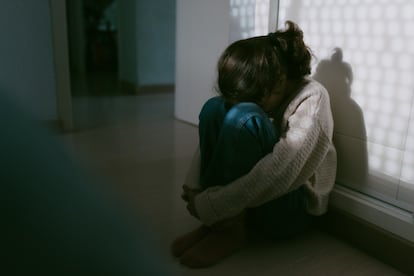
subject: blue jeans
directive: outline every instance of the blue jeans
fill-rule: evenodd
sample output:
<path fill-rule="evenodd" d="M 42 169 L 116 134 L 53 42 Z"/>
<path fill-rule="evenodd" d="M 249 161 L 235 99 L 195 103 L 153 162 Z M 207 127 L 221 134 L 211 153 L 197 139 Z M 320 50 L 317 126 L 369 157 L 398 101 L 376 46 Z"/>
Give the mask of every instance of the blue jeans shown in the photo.
<path fill-rule="evenodd" d="M 252 167 L 264 156 L 272 151 L 274 144 L 278 141 L 278 136 L 275 128 L 272 123 L 262 109 L 257 105 L 253 103 L 241 103 L 229 108 L 221 97 L 216 97 L 207 101 L 204 105 L 199 116 L 199 132 L 201 156 L 201 184 L 203 188 L 208 188 L 209 186 L 224 185 L 249 172 Z"/>
<path fill-rule="evenodd" d="M 199 116 L 199 132 L 201 159 L 200 176 L 201 188 L 206 189 L 212 186 L 225 185 L 248 173 L 259 160 L 272 151 L 279 138 L 279 133 L 264 111 L 257 105 L 253 103 L 242 103 L 232 106 L 227 105 L 221 97 L 215 97 L 208 100 L 204 105 Z M 278 199 L 273 200 L 258 207 L 246 210 L 248 227 L 254 232 L 258 231 L 276 238 L 283 238 L 300 231 L 308 217 L 305 210 L 304 201 L 304 189 L 300 188 Z"/>

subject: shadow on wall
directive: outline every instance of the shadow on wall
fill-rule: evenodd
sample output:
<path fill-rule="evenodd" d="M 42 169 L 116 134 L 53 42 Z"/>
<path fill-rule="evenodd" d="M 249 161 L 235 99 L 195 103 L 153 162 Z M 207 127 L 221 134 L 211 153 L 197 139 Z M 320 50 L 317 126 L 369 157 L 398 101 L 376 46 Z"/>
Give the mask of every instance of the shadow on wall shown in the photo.
<path fill-rule="evenodd" d="M 333 49 L 330 59 L 321 60 L 317 66 L 313 78 L 325 86 L 329 93 L 331 101 L 331 105 L 335 127 L 334 128 L 334 136 L 333 140 L 337 150 L 338 158 L 337 183 L 344 184 L 358 188 L 367 183 L 368 167 L 368 160 L 366 131 L 363 113 L 361 108 L 351 97 L 353 77 L 353 73 L 351 65 L 343 60 L 343 53 L 341 48 L 337 47 Z"/>

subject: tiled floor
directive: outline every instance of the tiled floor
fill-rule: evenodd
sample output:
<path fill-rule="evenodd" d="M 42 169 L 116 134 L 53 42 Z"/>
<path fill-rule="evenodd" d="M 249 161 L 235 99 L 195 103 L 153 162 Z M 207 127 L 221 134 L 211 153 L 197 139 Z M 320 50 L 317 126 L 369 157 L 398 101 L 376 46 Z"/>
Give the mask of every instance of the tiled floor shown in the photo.
<path fill-rule="evenodd" d="M 187 231 L 198 225 L 197 221 L 187 214 L 184 204 L 180 199 L 181 186 L 193 152 L 197 142 L 197 127 L 173 119 L 174 93 L 133 96 L 129 95 L 125 96 L 74 97 L 74 110 L 76 131 L 65 134 L 60 137 L 68 147 L 80 164 L 108 183 L 113 184 L 158 240 L 164 253 L 168 254 L 169 246 L 174 237 Z M 316 230 L 294 240 L 267 244 L 253 244 L 214 267 L 206 269 L 194 270 L 180 266 L 176 260 L 168 255 L 167 260 L 177 275 L 334 275 L 401 275 L 399 272 L 333 237 Z"/>

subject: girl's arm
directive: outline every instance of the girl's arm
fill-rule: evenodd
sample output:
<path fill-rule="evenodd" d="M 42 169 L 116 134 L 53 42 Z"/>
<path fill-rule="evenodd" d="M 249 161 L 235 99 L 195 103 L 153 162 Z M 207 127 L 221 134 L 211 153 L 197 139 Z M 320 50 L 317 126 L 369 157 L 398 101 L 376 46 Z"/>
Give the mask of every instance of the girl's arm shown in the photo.
<path fill-rule="evenodd" d="M 321 96 L 316 94 L 305 98 L 299 103 L 288 119 L 288 128 L 285 134 L 274 147 L 273 152 L 261 159 L 249 173 L 244 176 L 225 186 L 214 186 L 197 195 L 195 199 L 195 206 L 201 221 L 208 225 L 233 217 L 241 213 L 245 208 L 258 206 L 273 199 L 277 198 L 299 187 L 308 181 L 323 161 L 331 147 L 331 139 L 320 122 L 319 111 Z"/>
<path fill-rule="evenodd" d="M 200 159 L 201 161 L 200 154 L 200 149 L 198 145 L 191 162 L 189 170 L 188 170 L 184 184 L 185 187 L 191 190 L 197 190 L 197 191 L 201 190 L 200 181 Z"/>

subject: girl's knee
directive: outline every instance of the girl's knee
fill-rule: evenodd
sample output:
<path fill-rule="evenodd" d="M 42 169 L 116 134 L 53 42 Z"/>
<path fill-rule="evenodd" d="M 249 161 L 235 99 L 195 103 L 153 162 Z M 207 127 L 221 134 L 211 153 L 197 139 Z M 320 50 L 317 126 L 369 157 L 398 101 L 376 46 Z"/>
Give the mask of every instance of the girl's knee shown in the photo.
<path fill-rule="evenodd" d="M 224 112 L 224 101 L 222 97 L 219 96 L 211 98 L 205 102 L 200 112 L 199 116 L 200 120 L 208 118 L 212 116 L 217 116 L 217 114 L 220 114 Z"/>
<path fill-rule="evenodd" d="M 257 104 L 249 102 L 244 102 L 246 103 L 240 103 L 233 106 L 227 113 L 224 120 L 226 125 L 237 125 L 244 121 L 246 121 L 250 118 L 255 117 L 260 117 L 266 120 L 268 120 L 267 116 L 265 113 Z"/>

